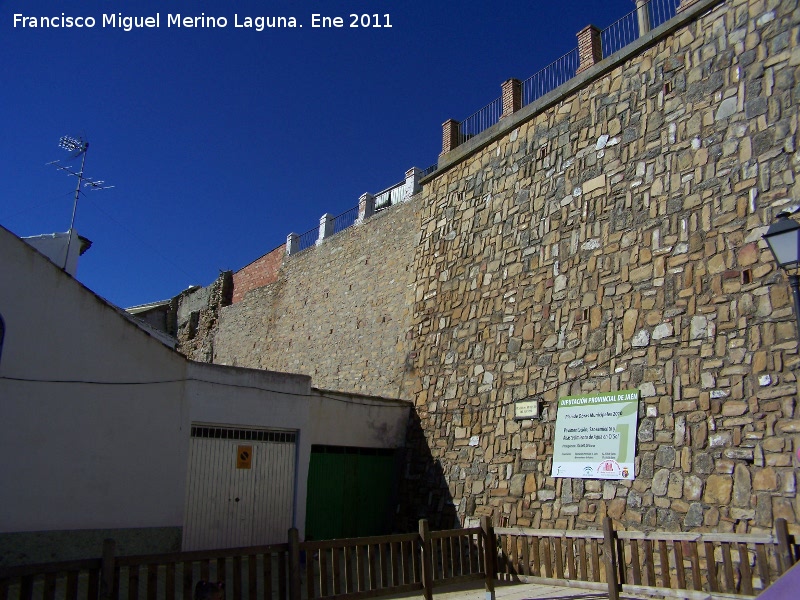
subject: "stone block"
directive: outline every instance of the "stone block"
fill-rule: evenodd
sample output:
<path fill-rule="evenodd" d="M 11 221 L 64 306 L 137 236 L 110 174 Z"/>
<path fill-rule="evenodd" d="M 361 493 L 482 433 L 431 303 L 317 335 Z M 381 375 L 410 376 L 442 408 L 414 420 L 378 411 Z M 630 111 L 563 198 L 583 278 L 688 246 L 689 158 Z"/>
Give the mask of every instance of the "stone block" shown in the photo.
<path fill-rule="evenodd" d="M 696 476 L 690 475 L 684 479 L 684 496 L 687 501 L 698 500 L 702 497 L 703 485 L 703 480 Z"/>
<path fill-rule="evenodd" d="M 679 472 L 672 472 L 670 474 L 667 492 L 667 496 L 672 499 L 677 499 L 682 498 L 683 492 L 683 475 Z"/>
<path fill-rule="evenodd" d="M 509 485 L 509 495 L 515 497 L 522 497 L 524 492 L 528 475 L 524 474 L 517 474 L 512 476 Z"/>
<path fill-rule="evenodd" d="M 701 527 L 704 523 L 704 509 L 702 503 L 692 503 L 683 520 L 684 527 L 688 528 Z"/>
<path fill-rule="evenodd" d="M 749 507 L 752 488 L 751 483 L 751 477 L 749 469 L 743 464 L 740 463 L 735 466 L 734 473 L 733 500 L 733 505 L 739 507 Z"/>
<path fill-rule="evenodd" d="M 655 474 L 652 481 L 652 491 L 655 496 L 666 496 L 669 481 L 670 471 L 667 469 L 659 469 Z"/>
<path fill-rule="evenodd" d="M 731 477 L 727 475 L 710 475 L 707 480 L 703 499 L 704 503 L 725 506 L 730 503 L 733 486 L 733 482 Z"/>
<path fill-rule="evenodd" d="M 753 475 L 752 486 L 755 491 L 778 491 L 778 476 L 776 470 L 770 467 L 757 470 Z"/>

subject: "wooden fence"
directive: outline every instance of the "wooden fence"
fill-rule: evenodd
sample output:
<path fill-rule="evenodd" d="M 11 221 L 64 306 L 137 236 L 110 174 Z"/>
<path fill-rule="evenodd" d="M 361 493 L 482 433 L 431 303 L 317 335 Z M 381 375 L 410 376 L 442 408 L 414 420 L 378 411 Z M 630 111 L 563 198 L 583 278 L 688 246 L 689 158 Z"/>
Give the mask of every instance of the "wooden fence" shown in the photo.
<path fill-rule="evenodd" d="M 608 589 L 609 597 L 613 600 L 622 592 L 706 598 L 708 594 L 747 597 L 759 594 L 800 559 L 800 547 L 789 536 L 785 519 L 776 519 L 776 534 L 652 533 L 614 531 L 610 519 L 606 518 L 603 531 L 570 531 L 517 528 L 494 528 L 497 541 L 498 575 L 499 579 L 547 583 L 554 582 L 591 589 Z"/>
<path fill-rule="evenodd" d="M 288 543 L 266 546 L 139 556 L 116 556 L 113 540 L 106 541 L 101 559 L 0 568 L 0 600 L 192 600 L 196 581 L 225 581 L 226 600 L 301 600 L 367 598 L 418 591 L 431 599 L 434 586 L 473 580 L 485 580 L 489 589 L 493 589 L 493 580 L 487 580 L 486 555 L 494 546 L 486 543 L 492 527 L 487 519 L 477 528 L 430 532 L 427 521 L 420 521 L 419 533 L 325 541 L 299 542 L 297 529 L 290 530 Z M 495 563 L 491 555 L 488 564 Z"/>
<path fill-rule="evenodd" d="M 431 532 L 426 521 L 420 521 L 419 533 L 326 541 L 299 542 L 297 529 L 290 529 L 288 543 L 267 546 L 140 556 L 115 556 L 114 542 L 108 539 L 100 559 L 0 568 L 0 600 L 191 600 L 197 580 L 225 581 L 227 600 L 300 600 L 369 598 L 418 591 L 430 600 L 435 587 L 473 580 L 483 581 L 487 591 L 493 596 L 495 580 L 536 582 L 606 590 L 612 600 L 621 592 L 670 594 L 688 598 L 755 596 L 800 559 L 800 547 L 789 537 L 785 520 L 777 519 L 775 535 L 698 534 L 684 533 L 654 534 L 614 531 L 609 518 L 604 521 L 604 530 L 561 531 L 518 528 L 493 528 L 486 517 L 480 527 Z"/>

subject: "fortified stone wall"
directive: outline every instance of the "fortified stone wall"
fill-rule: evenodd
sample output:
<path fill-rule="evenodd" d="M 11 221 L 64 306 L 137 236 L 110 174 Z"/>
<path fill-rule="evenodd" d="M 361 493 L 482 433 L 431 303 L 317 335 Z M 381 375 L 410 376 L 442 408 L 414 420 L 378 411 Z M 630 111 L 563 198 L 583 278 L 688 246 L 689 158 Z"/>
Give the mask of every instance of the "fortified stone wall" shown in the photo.
<path fill-rule="evenodd" d="M 800 160 L 795 147 L 800 97 L 800 11 L 797 0 L 700 0 L 691 7 L 698 19 L 643 47 L 630 58 L 589 68 L 574 81 L 575 91 L 540 100 L 442 157 L 440 169 L 417 196 L 280 263 L 272 253 L 242 271 L 268 278 L 235 284 L 233 306 L 215 305 L 215 323 L 203 335 L 202 353 L 213 346 L 213 362 L 307 374 L 325 389 L 416 399 L 417 414 L 409 435 L 402 520 L 427 516 L 441 527 L 491 514 L 497 524 L 596 529 L 606 514 L 627 529 L 754 531 L 770 529 L 775 518 L 785 517 L 800 534 L 794 453 L 800 446 L 800 418 L 796 406 L 797 341 L 789 287 L 760 238 L 777 213 L 799 195 L 794 174 Z M 569 395 L 636 388 L 641 392 L 635 481 L 550 478 L 557 399 Z M 536 420 L 514 421 L 515 400 L 540 398 L 543 416 Z"/>
<path fill-rule="evenodd" d="M 760 238 L 780 208 L 798 198 L 796 141 L 800 92 L 797 1 L 729 0 L 625 63 L 605 73 L 424 185 L 420 207 L 421 237 L 414 259 L 413 341 L 416 406 L 433 460 L 441 465 L 447 488 L 422 480 L 409 488 L 414 504 L 435 512 L 431 497 L 450 497 L 462 522 L 489 513 L 500 524 L 565 528 L 598 528 L 605 515 L 632 529 L 743 531 L 769 530 L 775 518 L 784 517 L 799 531 L 794 451 L 800 446 L 800 421 L 796 406 L 797 341 L 789 287 Z M 550 478 L 557 398 L 569 395 L 633 388 L 641 391 L 635 481 Z M 539 420 L 514 421 L 514 401 L 539 397 L 543 413 Z"/>
<path fill-rule="evenodd" d="M 413 200 L 378 213 L 361 225 L 351 227 L 310 249 L 284 258 L 275 282 L 247 292 L 241 300 L 221 310 L 214 343 L 214 363 L 311 375 L 318 388 L 410 399 L 405 390 L 411 358 L 407 336 L 413 292 L 410 287 L 416 235 L 419 229 Z"/>

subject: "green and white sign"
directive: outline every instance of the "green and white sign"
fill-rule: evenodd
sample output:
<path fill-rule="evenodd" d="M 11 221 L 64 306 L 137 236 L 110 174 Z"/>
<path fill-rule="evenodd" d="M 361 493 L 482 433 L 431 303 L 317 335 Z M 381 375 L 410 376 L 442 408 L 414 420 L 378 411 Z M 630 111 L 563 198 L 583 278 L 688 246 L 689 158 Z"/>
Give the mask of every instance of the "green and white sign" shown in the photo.
<path fill-rule="evenodd" d="M 561 398 L 558 402 L 553 463 L 551 476 L 556 477 L 603 479 L 634 479 L 634 463 L 639 395 L 639 390 L 624 390 L 622 391 Z"/>

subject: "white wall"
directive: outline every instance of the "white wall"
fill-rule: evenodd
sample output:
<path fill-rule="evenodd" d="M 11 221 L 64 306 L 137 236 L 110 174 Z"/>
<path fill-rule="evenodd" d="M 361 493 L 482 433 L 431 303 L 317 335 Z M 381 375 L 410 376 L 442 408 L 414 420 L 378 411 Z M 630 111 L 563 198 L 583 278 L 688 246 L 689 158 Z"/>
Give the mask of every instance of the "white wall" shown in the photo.
<path fill-rule="evenodd" d="M 75 229 L 69 231 L 64 233 L 57 233 L 34 236 L 24 238 L 24 241 L 35 248 L 41 253 L 48 257 L 51 261 L 71 275 L 76 276 L 79 257 L 81 253 L 81 242 Z M 65 261 L 68 249 L 69 251 L 69 258 Z"/>
<path fill-rule="evenodd" d="M 312 389 L 310 435 L 313 444 L 375 448 L 398 448 L 404 446 L 407 421 L 412 402 L 370 396 L 354 395 L 317 389 Z"/>
<path fill-rule="evenodd" d="M 0 313 L 5 323 L 5 335 L 0 363 L 0 422 L 4 428 L 0 441 L 0 532 L 58 529 L 157 526 L 176 523 L 182 515 L 172 499 L 182 498 L 183 482 L 175 477 L 185 462 L 184 443 L 175 433 L 186 418 L 182 402 L 186 365 L 184 359 L 120 315 L 119 310 L 98 298 L 32 248 L 5 230 L 0 228 Z"/>
<path fill-rule="evenodd" d="M 5 322 L 4 346 L 0 364 L 0 418 L 5 431 L 0 438 L 0 532 L 47 530 L 182 526 L 190 426 L 192 421 L 307 430 L 310 378 L 191 363 L 144 331 L 122 314 L 5 230 L 0 230 L 0 275 L 6 284 L 0 286 L 0 312 Z"/>
<path fill-rule="evenodd" d="M 303 539 L 304 534 L 308 472 L 312 445 L 316 444 L 381 448 L 396 448 L 404 445 L 406 425 L 411 404 L 405 401 L 342 394 L 310 388 L 311 378 L 303 376 L 191 362 L 187 387 L 191 422 L 239 425 L 297 431 L 297 500 L 294 523 Z"/>
<path fill-rule="evenodd" d="M 298 467 L 296 525 L 304 529 L 306 485 L 312 444 L 397 448 L 402 446 L 410 403 L 311 390 L 311 379 L 303 376 L 189 362 L 135 324 L 122 311 L 99 298 L 8 231 L 0 227 L 0 314 L 5 322 L 5 337 L 0 358 L 0 483 L 0 532 L 153 527 L 181 527 L 183 520 L 190 424 L 194 422 L 294 430 L 298 432 Z"/>

